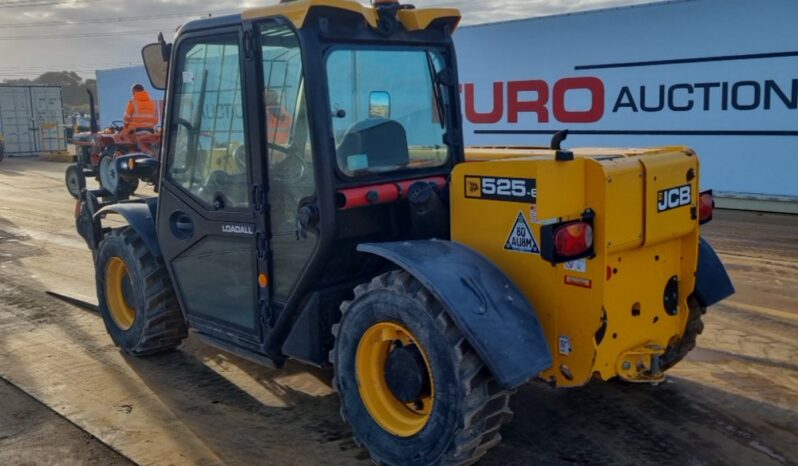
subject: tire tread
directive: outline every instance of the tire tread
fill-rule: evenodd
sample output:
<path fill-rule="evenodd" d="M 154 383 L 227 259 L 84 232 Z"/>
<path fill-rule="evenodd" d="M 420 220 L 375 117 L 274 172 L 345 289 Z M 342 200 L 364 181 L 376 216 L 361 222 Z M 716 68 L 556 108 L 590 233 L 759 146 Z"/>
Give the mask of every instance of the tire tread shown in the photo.
<path fill-rule="evenodd" d="M 704 330 L 703 316 L 706 312 L 706 307 L 700 305 L 695 297 L 688 298 L 689 315 L 684 334 L 680 340 L 667 348 L 665 353 L 661 358 L 662 370 L 668 370 L 677 364 L 686 357 L 688 353 L 696 347 L 698 337 Z"/>
<path fill-rule="evenodd" d="M 145 286 L 143 292 L 144 298 L 143 309 L 138 309 L 136 318 L 144 320 L 141 337 L 135 346 L 124 350 L 129 353 L 136 356 L 143 356 L 165 352 L 174 349 L 187 337 L 188 331 L 173 288 L 169 277 L 163 262 L 152 255 L 136 232 L 131 227 L 124 227 L 110 231 L 109 236 L 118 236 L 136 259 L 136 263 L 128 265 L 135 267 L 139 273 Z"/>
<path fill-rule="evenodd" d="M 370 291 L 387 290 L 405 295 L 422 306 L 432 317 L 449 344 L 454 350 L 455 359 L 454 365 L 457 369 L 461 391 L 464 395 L 458 429 L 451 443 L 437 463 L 448 466 L 473 464 L 501 440 L 500 430 L 503 424 L 512 420 L 512 412 L 509 406 L 511 391 L 499 389 L 484 363 L 440 304 L 421 284 L 404 270 L 395 270 L 374 277 L 370 282 L 359 285 L 354 289 L 355 299 Z M 341 303 L 340 309 L 343 317 L 350 308 L 352 300 Z M 388 464 L 382 459 L 369 451 L 376 464 Z M 340 324 L 335 324 L 332 329 L 334 337 L 338 338 Z M 342 406 L 340 413 L 343 420 L 349 422 Z M 330 355 L 331 362 L 335 360 L 335 346 Z M 341 391 L 335 383 L 335 391 Z"/>

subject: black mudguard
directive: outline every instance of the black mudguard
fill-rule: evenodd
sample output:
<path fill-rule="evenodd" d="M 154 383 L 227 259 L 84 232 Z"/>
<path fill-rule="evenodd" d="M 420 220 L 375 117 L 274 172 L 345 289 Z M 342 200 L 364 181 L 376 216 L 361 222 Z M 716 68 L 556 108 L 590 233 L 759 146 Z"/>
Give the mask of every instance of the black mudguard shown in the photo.
<path fill-rule="evenodd" d="M 694 295 L 702 306 L 707 307 L 716 303 L 730 296 L 735 293 L 734 287 L 723 265 L 711 245 L 704 239 L 700 237 L 699 248 L 698 268 L 696 276 L 696 285 Z"/>
<path fill-rule="evenodd" d="M 162 255 L 158 241 L 155 220 L 155 198 L 142 202 L 129 202 L 113 204 L 102 208 L 95 214 L 95 218 L 99 219 L 109 214 L 119 214 L 126 220 L 128 224 L 141 238 L 147 248 L 154 257 L 161 257 Z"/>
<path fill-rule="evenodd" d="M 526 382 L 551 366 L 552 356 L 541 325 L 532 306 L 521 292 L 498 267 L 470 248 L 453 242 L 436 240 L 421 240 L 404 242 L 360 244 L 358 250 L 380 256 L 398 265 L 418 280 L 440 301 L 448 313 L 483 360 L 499 383 L 505 388 L 514 388 Z"/>

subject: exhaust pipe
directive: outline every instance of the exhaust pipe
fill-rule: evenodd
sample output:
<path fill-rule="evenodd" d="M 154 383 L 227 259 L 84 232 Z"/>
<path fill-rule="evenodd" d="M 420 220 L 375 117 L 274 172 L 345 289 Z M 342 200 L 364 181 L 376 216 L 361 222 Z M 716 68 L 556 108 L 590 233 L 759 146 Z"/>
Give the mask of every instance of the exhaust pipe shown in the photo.
<path fill-rule="evenodd" d="M 90 118 L 90 131 L 93 135 L 99 132 L 99 129 L 96 116 L 95 105 L 95 100 L 94 95 L 91 90 L 87 89 L 86 91 L 89 96 Z"/>

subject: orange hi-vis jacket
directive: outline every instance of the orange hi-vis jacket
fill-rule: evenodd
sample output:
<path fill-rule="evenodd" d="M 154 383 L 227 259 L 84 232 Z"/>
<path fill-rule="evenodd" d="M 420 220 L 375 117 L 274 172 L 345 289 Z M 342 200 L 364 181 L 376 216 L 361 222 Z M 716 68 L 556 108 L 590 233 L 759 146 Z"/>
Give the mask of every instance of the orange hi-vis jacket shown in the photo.
<path fill-rule="evenodd" d="M 279 106 L 266 106 L 267 122 L 268 142 L 281 145 L 288 144 L 291 134 L 292 122 L 292 118 L 285 109 Z"/>
<path fill-rule="evenodd" d="M 156 126 L 159 121 L 157 108 L 155 103 L 146 91 L 134 92 L 133 98 L 128 103 L 124 119 L 125 126 L 129 128 L 152 128 Z"/>

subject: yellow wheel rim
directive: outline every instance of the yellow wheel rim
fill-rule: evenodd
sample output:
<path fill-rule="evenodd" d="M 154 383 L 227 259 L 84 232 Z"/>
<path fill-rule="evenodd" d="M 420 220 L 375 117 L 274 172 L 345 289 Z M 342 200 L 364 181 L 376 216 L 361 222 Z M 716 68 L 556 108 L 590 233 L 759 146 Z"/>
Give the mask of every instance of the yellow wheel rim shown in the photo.
<path fill-rule="evenodd" d="M 112 319 L 119 328 L 123 330 L 127 330 L 131 328 L 135 320 L 136 315 L 136 311 L 128 302 L 125 296 L 125 285 L 130 279 L 126 263 L 120 257 L 113 257 L 109 261 L 106 267 L 105 277 L 106 299 Z"/>
<path fill-rule="evenodd" d="M 361 398 L 371 417 L 384 429 L 394 435 L 402 437 L 409 437 L 421 431 L 430 419 L 435 395 L 434 383 L 427 354 L 415 336 L 404 326 L 391 322 L 380 322 L 370 327 L 364 334 L 358 346 L 356 356 L 356 374 Z M 388 355 L 398 341 L 404 346 L 414 344 L 421 351 L 430 382 L 430 393 L 424 395 L 418 400 L 406 404 L 394 396 L 385 378 L 385 368 Z"/>

